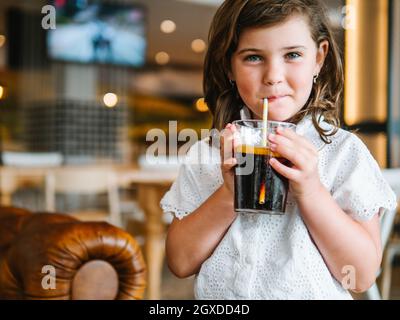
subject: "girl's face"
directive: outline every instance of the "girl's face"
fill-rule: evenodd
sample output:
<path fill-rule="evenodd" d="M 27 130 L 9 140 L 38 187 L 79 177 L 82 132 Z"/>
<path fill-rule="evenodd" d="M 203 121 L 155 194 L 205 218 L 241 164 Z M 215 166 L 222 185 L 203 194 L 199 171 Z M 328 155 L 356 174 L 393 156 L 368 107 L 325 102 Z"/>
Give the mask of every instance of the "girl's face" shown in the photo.
<path fill-rule="evenodd" d="M 328 50 L 329 44 L 326 40 L 318 47 L 312 38 L 306 18 L 296 15 L 289 18 L 284 22 L 274 26 L 245 29 L 240 36 L 237 50 L 232 56 L 230 78 L 235 81 L 241 98 L 253 113 L 253 117 L 261 119 L 263 112 L 263 98 L 267 97 L 269 101 L 269 120 L 284 121 L 289 119 L 297 113 L 307 103 L 313 84 L 313 76 L 319 74 Z"/>

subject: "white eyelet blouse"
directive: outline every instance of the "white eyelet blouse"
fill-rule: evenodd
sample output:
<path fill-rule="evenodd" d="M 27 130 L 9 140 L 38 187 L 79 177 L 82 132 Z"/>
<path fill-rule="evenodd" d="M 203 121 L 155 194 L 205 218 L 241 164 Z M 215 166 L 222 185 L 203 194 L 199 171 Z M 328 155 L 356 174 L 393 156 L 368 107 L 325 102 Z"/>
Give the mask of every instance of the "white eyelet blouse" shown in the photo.
<path fill-rule="evenodd" d="M 261 215 L 240 213 L 212 254 L 202 265 L 195 282 L 195 298 L 200 299 L 352 299 L 350 293 L 333 277 L 308 232 L 295 201 L 289 192 L 286 213 L 282 215 Z M 331 138 L 332 144 L 324 144 L 313 125 L 310 117 L 306 117 L 297 125 L 296 132 L 310 140 L 319 151 L 319 172 L 321 181 L 342 209 L 355 220 L 368 220 L 378 213 L 393 209 L 397 206 L 395 194 L 381 175 L 380 168 L 365 145 L 356 135 L 341 129 Z M 220 153 L 217 147 L 209 145 L 208 140 L 203 139 L 192 146 L 180 168 L 178 177 L 160 203 L 164 212 L 174 214 L 176 218 L 181 219 L 195 210 L 222 185 L 223 180 L 220 168 Z M 322 128 L 332 130 L 333 127 L 321 119 Z"/>

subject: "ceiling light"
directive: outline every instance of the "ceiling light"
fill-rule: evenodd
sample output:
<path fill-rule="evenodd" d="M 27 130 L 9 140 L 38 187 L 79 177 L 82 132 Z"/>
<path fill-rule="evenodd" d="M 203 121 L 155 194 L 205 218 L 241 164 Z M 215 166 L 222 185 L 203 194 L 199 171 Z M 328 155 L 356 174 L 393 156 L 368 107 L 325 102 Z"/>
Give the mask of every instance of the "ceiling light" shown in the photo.
<path fill-rule="evenodd" d="M 118 96 L 116 94 L 112 93 L 108 93 L 104 95 L 103 100 L 104 104 L 108 107 L 111 108 L 115 107 L 118 102 Z"/>
<path fill-rule="evenodd" d="M 197 53 L 202 53 L 206 49 L 206 45 L 204 41 L 201 39 L 196 39 L 192 41 L 191 46 L 192 50 Z"/>
<path fill-rule="evenodd" d="M 165 33 L 171 33 L 175 31 L 176 29 L 176 23 L 171 20 L 165 20 L 161 23 L 160 27 L 161 31 Z"/>
<path fill-rule="evenodd" d="M 163 52 L 158 52 L 155 57 L 155 59 L 158 64 L 163 65 L 167 64 L 170 60 L 170 55 L 169 57 L 168 53 L 161 51 Z"/>
<path fill-rule="evenodd" d="M 4 35 L 0 35 L 0 48 L 5 44 L 6 38 Z"/>
<path fill-rule="evenodd" d="M 208 107 L 204 100 L 204 98 L 201 98 L 197 100 L 195 106 L 196 104 L 196 109 L 201 112 L 206 112 L 208 111 Z"/>

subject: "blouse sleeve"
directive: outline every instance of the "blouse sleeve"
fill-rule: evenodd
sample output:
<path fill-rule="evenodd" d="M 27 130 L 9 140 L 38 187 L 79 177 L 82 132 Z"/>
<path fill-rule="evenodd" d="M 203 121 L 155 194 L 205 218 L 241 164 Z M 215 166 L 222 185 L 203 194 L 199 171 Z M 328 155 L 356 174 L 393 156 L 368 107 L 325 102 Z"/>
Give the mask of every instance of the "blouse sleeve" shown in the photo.
<path fill-rule="evenodd" d="M 387 210 L 394 210 L 397 205 L 396 197 L 393 191 L 383 177 L 379 166 L 363 142 L 352 133 L 343 146 L 341 152 L 343 157 L 337 157 L 335 161 L 340 161 L 339 165 L 339 169 L 334 180 L 333 197 L 343 210 L 356 220 L 369 220 L 377 213 L 385 212 Z"/>
<path fill-rule="evenodd" d="M 218 187 L 222 183 L 219 171 L 219 165 L 216 163 L 209 164 L 210 158 L 204 159 L 204 155 L 208 153 L 203 150 L 200 142 L 192 146 L 180 167 L 177 179 L 173 183 L 169 191 L 165 194 L 160 203 L 162 210 L 166 213 L 172 213 L 176 218 L 181 219 L 191 213 L 199 207 Z"/>

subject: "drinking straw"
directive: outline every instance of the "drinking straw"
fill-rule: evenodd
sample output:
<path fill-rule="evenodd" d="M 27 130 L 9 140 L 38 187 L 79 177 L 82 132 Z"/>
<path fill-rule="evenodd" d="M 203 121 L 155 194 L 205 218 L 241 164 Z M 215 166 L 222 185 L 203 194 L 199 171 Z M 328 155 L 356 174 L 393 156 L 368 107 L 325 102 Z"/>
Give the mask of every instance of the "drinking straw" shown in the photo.
<path fill-rule="evenodd" d="M 262 141 L 263 147 L 267 148 L 267 144 L 268 124 L 268 99 L 264 97 L 263 102 L 263 124 Z M 259 199 L 259 204 L 265 204 L 266 189 L 265 182 L 266 181 L 264 181 L 261 186 L 260 190 Z"/>
<path fill-rule="evenodd" d="M 263 138 L 262 136 L 263 146 L 266 147 L 267 147 L 267 143 L 268 125 L 268 100 L 269 99 L 265 98 L 263 100 Z"/>

